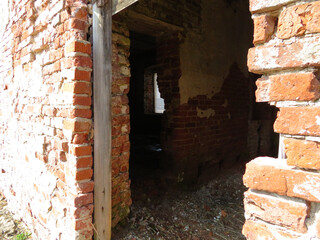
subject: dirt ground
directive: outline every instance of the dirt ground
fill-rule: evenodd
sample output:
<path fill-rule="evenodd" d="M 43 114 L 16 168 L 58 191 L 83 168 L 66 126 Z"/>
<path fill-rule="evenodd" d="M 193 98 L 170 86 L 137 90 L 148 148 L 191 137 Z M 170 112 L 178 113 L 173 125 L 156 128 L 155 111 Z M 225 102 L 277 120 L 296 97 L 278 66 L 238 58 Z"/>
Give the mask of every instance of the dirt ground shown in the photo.
<path fill-rule="evenodd" d="M 207 184 L 194 191 L 165 191 L 157 188 L 157 184 L 151 179 L 138 180 L 132 184 L 132 190 L 133 203 L 131 213 L 125 222 L 116 227 L 113 231 L 112 240 L 119 240 L 179 240 L 238 240 L 245 239 L 241 232 L 244 221 L 243 194 L 246 189 L 242 183 L 242 178 L 244 171 L 244 164 L 240 164 L 228 170 L 224 170 L 218 177 Z"/>

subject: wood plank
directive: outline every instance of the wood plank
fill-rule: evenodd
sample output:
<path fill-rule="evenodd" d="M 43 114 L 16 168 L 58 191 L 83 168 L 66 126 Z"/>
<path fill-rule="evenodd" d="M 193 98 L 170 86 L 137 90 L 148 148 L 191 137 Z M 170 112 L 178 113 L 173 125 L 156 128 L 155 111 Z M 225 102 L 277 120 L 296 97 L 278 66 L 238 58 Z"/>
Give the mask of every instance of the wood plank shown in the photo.
<path fill-rule="evenodd" d="M 96 2 L 93 7 L 93 71 L 94 75 L 93 80 L 94 122 L 94 182 L 95 186 L 94 191 L 94 224 L 97 231 L 95 233 L 95 239 L 104 240 L 111 240 L 111 213 L 112 209 L 111 204 L 111 92 L 112 70 L 111 64 L 112 58 L 112 39 L 112 0 L 107 0 L 107 2 L 103 7 L 99 8 Z"/>
<path fill-rule="evenodd" d="M 134 3 L 138 1 L 139 0 L 113 0 L 112 7 L 112 13 L 113 15 L 128 7 Z"/>

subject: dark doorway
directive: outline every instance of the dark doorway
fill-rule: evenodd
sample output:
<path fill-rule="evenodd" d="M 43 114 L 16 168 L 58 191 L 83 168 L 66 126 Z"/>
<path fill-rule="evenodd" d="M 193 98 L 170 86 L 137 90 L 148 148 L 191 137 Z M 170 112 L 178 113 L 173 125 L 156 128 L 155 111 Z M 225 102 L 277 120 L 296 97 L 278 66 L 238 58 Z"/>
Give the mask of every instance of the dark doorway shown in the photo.
<path fill-rule="evenodd" d="M 156 40 L 154 37 L 135 32 L 130 32 L 130 39 L 131 43 L 130 52 L 130 59 L 131 73 L 129 98 L 131 131 L 130 136 L 131 149 L 130 154 L 130 174 L 133 200 L 139 194 L 134 190 L 141 185 L 141 184 L 145 185 L 153 185 L 160 170 L 160 159 L 162 150 L 160 142 L 161 122 L 162 114 L 156 113 L 153 111 L 152 100 L 154 97 L 153 80 L 150 85 L 148 81 L 154 79 L 152 74 L 157 72 L 150 71 L 156 64 Z"/>

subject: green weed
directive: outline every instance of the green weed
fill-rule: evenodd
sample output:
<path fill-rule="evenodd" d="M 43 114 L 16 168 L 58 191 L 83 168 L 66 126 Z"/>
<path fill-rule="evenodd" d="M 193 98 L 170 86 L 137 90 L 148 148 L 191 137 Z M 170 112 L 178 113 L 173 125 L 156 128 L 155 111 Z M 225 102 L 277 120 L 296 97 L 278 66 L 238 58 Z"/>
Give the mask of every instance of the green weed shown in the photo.
<path fill-rule="evenodd" d="M 23 233 L 16 235 L 15 240 L 26 240 L 32 235 L 29 233 Z"/>

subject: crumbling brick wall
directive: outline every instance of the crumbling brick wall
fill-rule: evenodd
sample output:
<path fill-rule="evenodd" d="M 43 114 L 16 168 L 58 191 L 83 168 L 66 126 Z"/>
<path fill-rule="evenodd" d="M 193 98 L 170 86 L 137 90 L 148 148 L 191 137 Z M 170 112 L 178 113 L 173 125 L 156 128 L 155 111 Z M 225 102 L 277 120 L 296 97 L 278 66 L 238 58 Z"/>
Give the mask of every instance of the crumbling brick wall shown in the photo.
<path fill-rule="evenodd" d="M 113 19 L 112 53 L 112 69 L 113 73 L 112 80 L 112 226 L 114 226 L 128 215 L 131 202 L 130 184 L 129 175 L 129 167 L 130 145 L 129 139 L 130 127 L 130 117 L 129 112 L 128 97 L 130 78 L 130 62 L 129 64 L 130 46 L 129 31 L 127 27 L 119 17 L 119 19 Z"/>
<path fill-rule="evenodd" d="M 319 80 L 318 69 L 320 61 L 319 50 L 320 43 L 319 38 L 320 1 L 305 2 L 293 0 L 266 1 L 260 0 L 250 0 L 250 9 L 253 15 L 254 25 L 254 41 L 255 47 L 249 50 L 248 59 L 249 70 L 264 75 L 257 82 L 258 89 L 256 93 L 257 101 L 271 103 L 280 109 L 274 127 L 275 131 L 282 134 L 286 159 L 258 158 L 248 163 L 244 177 L 244 184 L 250 188 L 245 194 L 245 200 L 246 222 L 243 228 L 243 234 L 249 239 L 316 239 L 320 238 L 319 185 L 320 180 L 319 169 L 319 109 L 318 105 L 319 91 Z"/>
<path fill-rule="evenodd" d="M 86 0 L 19 0 L 10 2 L 10 18 L 1 36 L 0 73 L 1 77 L 0 100 L 1 107 L 0 114 L 1 124 L 0 147 L 1 156 L 0 167 L 0 191 L 7 198 L 9 207 L 15 214 L 23 219 L 31 230 L 35 239 L 91 239 L 93 232 L 92 227 L 93 195 L 92 167 L 91 80 L 92 62 L 91 55 L 91 44 L 87 41 L 88 17 L 88 6 Z"/>

